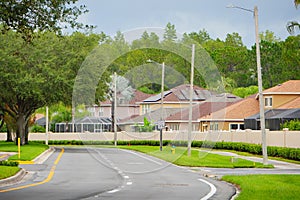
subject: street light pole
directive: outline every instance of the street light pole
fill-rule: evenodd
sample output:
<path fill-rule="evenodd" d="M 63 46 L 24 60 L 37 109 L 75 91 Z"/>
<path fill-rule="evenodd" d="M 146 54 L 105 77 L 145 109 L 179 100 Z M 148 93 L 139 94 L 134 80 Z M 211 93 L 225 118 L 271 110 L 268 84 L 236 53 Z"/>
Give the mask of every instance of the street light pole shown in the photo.
<path fill-rule="evenodd" d="M 164 94 L 164 78 L 165 64 L 163 61 L 162 66 L 162 73 L 161 88 L 161 123 L 163 120 L 163 104 L 164 100 L 163 102 Z M 160 132 L 160 151 L 162 151 L 163 141 L 162 142 L 162 137 L 163 127 L 161 127 Z"/>
<path fill-rule="evenodd" d="M 192 48 L 191 66 L 190 89 L 190 93 L 189 106 L 189 113 L 188 130 L 188 156 L 191 156 L 191 144 L 192 126 L 192 108 L 193 94 L 194 70 L 194 64 L 195 50 L 195 46 L 193 43 Z"/>
<path fill-rule="evenodd" d="M 234 8 L 241 9 L 246 11 L 251 12 L 254 14 L 255 22 L 255 29 L 256 47 L 257 67 L 258 84 L 259 94 L 259 100 L 260 116 L 260 120 L 262 139 L 262 146 L 263 160 L 263 164 L 266 165 L 268 164 L 267 148 L 266 139 L 265 121 L 264 104 L 262 82 L 261 64 L 260 53 L 259 37 L 258 20 L 258 9 L 256 5 L 254 8 L 254 10 L 247 9 L 240 7 L 232 5 L 227 7 L 230 8 Z"/>
<path fill-rule="evenodd" d="M 266 165 L 268 164 L 267 150 L 266 139 L 265 120 L 264 105 L 262 83 L 261 62 L 260 55 L 259 36 L 258 25 L 258 9 L 256 5 L 254 8 L 255 25 L 256 45 L 257 66 L 258 79 L 259 97 L 260 116 L 260 120 L 262 135 L 262 142 L 263 160 L 263 164 Z"/>
<path fill-rule="evenodd" d="M 150 59 L 148 59 L 147 62 L 150 63 L 154 63 L 158 64 L 162 66 L 162 70 L 161 83 L 161 102 L 160 109 L 161 113 L 160 120 L 158 123 L 158 128 L 160 131 L 160 151 L 162 151 L 163 141 L 163 137 L 162 135 L 165 122 L 164 121 L 163 110 L 163 106 L 164 100 L 163 102 L 164 94 L 164 80 L 165 68 L 165 64 L 164 62 L 161 64 L 154 61 Z"/>

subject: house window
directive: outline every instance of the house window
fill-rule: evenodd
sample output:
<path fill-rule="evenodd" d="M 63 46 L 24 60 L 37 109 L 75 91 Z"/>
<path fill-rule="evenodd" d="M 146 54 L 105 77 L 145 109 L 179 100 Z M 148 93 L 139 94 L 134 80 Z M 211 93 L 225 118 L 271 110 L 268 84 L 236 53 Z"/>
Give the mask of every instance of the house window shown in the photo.
<path fill-rule="evenodd" d="M 143 104 L 142 107 L 142 114 L 146 114 L 146 113 L 150 112 L 150 105 L 148 104 Z"/>
<path fill-rule="evenodd" d="M 173 123 L 169 125 L 170 130 L 176 131 L 179 130 L 179 123 Z"/>
<path fill-rule="evenodd" d="M 265 107 L 272 107 L 273 106 L 273 102 L 272 97 L 265 97 Z"/>
<path fill-rule="evenodd" d="M 230 124 L 229 127 L 230 132 L 232 130 L 244 130 L 244 124 Z"/>
<path fill-rule="evenodd" d="M 103 116 L 104 114 L 103 108 L 101 106 L 99 109 L 99 117 Z"/>
<path fill-rule="evenodd" d="M 210 130 L 219 130 L 218 123 L 216 122 L 211 122 L 210 125 Z"/>

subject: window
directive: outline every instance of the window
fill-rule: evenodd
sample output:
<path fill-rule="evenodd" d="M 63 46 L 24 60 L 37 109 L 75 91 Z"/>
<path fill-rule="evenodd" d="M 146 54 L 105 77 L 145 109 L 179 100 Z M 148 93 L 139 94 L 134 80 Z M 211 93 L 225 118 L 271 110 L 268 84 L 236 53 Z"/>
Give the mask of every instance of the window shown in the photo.
<path fill-rule="evenodd" d="M 142 107 L 142 114 L 146 114 L 146 113 L 150 112 L 150 105 L 148 104 L 143 104 Z"/>
<path fill-rule="evenodd" d="M 219 128 L 218 127 L 218 123 L 216 122 L 211 122 L 210 125 L 210 130 L 218 130 Z"/>
<path fill-rule="evenodd" d="M 170 130 L 176 131 L 179 130 L 179 123 L 173 123 L 169 125 Z"/>
<path fill-rule="evenodd" d="M 229 127 L 230 132 L 232 130 L 244 130 L 244 124 L 230 124 Z"/>
<path fill-rule="evenodd" d="M 272 97 L 265 97 L 265 107 L 272 107 L 273 101 L 272 102 Z"/>
<path fill-rule="evenodd" d="M 104 114 L 103 108 L 101 106 L 99 109 L 99 117 L 103 116 Z"/>

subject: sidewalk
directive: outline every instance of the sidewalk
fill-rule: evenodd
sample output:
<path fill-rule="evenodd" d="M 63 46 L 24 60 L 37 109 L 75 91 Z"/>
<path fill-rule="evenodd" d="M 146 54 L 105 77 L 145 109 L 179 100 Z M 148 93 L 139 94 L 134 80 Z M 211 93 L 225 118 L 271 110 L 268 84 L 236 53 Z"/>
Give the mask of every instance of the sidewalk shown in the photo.
<path fill-rule="evenodd" d="M 274 160 L 270 159 L 268 159 L 268 164 L 269 164 L 273 165 L 275 169 L 299 169 L 300 171 L 300 165 L 298 164 L 291 163 L 287 162 Z M 227 156 L 236 157 L 234 158 L 239 158 L 252 161 L 254 162 L 258 162 L 262 163 L 263 162 L 263 158 L 247 156 L 242 156 L 235 153 L 228 152 L 216 151 L 206 151 L 210 153 L 217 154 Z"/>

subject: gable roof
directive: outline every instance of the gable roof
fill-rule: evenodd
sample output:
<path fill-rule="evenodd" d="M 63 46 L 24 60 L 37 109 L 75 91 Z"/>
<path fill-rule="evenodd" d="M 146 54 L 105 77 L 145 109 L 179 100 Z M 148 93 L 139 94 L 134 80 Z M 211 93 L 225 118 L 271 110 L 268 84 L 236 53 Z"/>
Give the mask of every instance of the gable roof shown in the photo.
<path fill-rule="evenodd" d="M 234 95 L 225 93 L 221 94 L 218 94 L 213 91 L 208 90 L 194 85 L 193 90 L 193 101 L 196 102 L 211 101 L 209 102 L 230 101 L 236 101 L 240 99 L 242 99 Z M 189 102 L 190 96 L 190 85 L 188 84 L 184 84 L 179 86 L 178 86 L 168 91 L 165 91 L 163 97 L 164 102 L 179 102 L 177 103 L 184 102 Z M 156 103 L 161 101 L 161 94 L 156 94 L 158 95 L 152 96 L 144 100 L 143 103 Z"/>
<path fill-rule="evenodd" d="M 300 80 L 290 80 L 288 81 L 271 88 L 267 89 L 263 91 L 263 94 L 269 94 L 283 93 L 288 93 L 295 94 L 293 93 L 300 94 Z"/>
<path fill-rule="evenodd" d="M 227 107 L 200 118 L 201 121 L 205 121 L 224 120 L 222 121 L 231 120 L 243 120 L 246 118 L 259 112 L 259 101 L 254 97 L 257 95 L 252 95 L 248 97 L 231 105 Z"/>
<path fill-rule="evenodd" d="M 192 120 L 194 120 L 194 121 L 204 116 L 208 115 L 213 112 L 217 111 L 226 107 L 234 103 L 235 102 L 204 102 L 197 105 L 193 106 L 192 111 Z M 181 111 L 169 116 L 170 117 L 166 118 L 166 121 L 170 122 L 173 121 L 184 121 L 189 120 L 189 108 L 186 108 L 182 110 Z"/>

